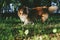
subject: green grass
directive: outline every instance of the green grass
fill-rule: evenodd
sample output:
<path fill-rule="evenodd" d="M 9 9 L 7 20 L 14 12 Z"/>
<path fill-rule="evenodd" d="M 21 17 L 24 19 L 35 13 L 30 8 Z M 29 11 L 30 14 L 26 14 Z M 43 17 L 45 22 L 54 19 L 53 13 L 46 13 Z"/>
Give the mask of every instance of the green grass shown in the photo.
<path fill-rule="evenodd" d="M 25 40 L 29 39 L 34 40 L 58 40 L 56 39 L 60 40 L 59 38 L 60 36 L 60 16 L 55 15 L 57 16 L 50 16 L 47 21 L 43 24 L 42 25 L 41 21 L 34 22 L 36 23 L 33 25 L 29 24 L 24 26 L 20 26 L 24 24 L 19 20 L 21 19 L 14 17 L 9 17 L 3 18 L 5 17 L 0 17 L 0 40 L 16 40 L 14 39 L 18 40 L 16 39 L 20 40 L 25 39 Z M 27 29 L 28 31 L 28 33 L 26 35 L 25 32 Z M 54 29 L 56 29 L 56 32 L 53 32 Z"/>

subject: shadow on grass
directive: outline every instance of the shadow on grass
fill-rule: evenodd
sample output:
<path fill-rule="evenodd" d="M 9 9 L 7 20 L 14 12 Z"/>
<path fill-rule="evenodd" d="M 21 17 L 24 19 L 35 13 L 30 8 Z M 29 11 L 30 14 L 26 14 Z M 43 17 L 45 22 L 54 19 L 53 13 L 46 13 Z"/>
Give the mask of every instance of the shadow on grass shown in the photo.
<path fill-rule="evenodd" d="M 53 20 L 47 21 L 49 25 L 51 23 L 52 24 L 56 24 L 60 23 L 60 20 L 56 19 L 58 20 Z"/>

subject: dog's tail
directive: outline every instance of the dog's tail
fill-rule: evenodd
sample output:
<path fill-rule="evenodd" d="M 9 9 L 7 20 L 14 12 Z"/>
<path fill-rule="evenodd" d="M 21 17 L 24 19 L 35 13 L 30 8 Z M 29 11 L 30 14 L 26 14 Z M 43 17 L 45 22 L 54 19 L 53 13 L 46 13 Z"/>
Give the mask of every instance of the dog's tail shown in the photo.
<path fill-rule="evenodd" d="M 53 12 L 57 10 L 59 8 L 56 6 L 51 6 L 48 8 L 49 12 Z"/>

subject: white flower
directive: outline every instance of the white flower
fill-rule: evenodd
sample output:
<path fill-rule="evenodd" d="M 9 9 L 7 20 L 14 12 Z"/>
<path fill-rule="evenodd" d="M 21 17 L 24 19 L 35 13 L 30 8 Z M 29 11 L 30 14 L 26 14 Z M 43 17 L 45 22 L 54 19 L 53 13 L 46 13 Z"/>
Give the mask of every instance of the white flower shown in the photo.
<path fill-rule="evenodd" d="M 57 31 L 57 29 L 53 29 L 53 33 L 56 33 Z"/>
<path fill-rule="evenodd" d="M 26 36 L 29 32 L 29 30 L 25 30 L 24 34 L 25 32 Z"/>

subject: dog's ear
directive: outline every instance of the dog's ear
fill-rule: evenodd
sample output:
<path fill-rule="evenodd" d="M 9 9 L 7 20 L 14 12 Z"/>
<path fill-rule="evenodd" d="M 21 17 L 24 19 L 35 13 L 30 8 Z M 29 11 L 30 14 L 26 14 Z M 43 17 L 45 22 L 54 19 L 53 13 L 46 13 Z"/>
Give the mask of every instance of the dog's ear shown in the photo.
<path fill-rule="evenodd" d="M 24 8 L 23 11 L 24 14 L 27 14 L 26 8 Z"/>

